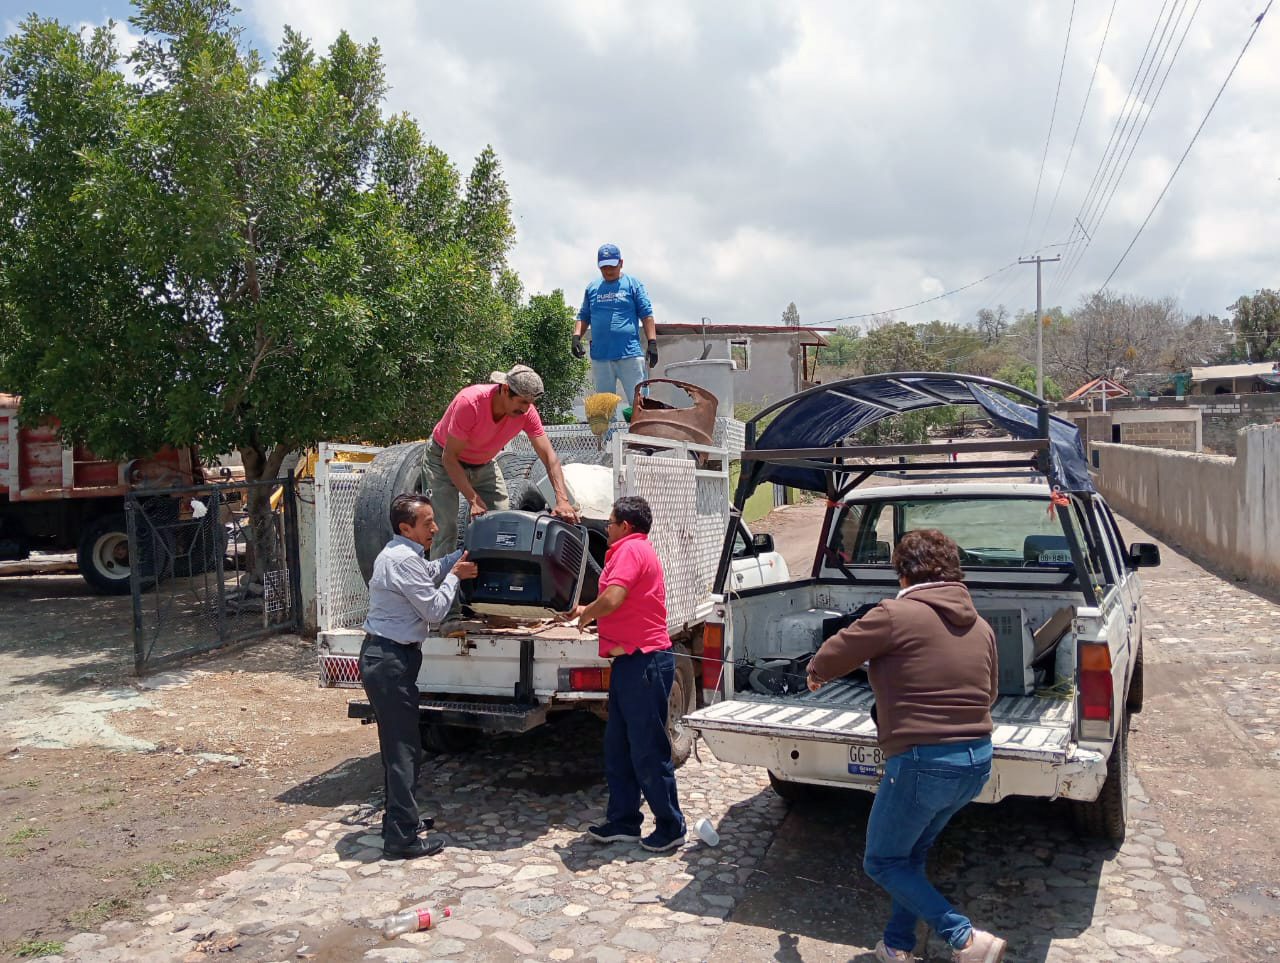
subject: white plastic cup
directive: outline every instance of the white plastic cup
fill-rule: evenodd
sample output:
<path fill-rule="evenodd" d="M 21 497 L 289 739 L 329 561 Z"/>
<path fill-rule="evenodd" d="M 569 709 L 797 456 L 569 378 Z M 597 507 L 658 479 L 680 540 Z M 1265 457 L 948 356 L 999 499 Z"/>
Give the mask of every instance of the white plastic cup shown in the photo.
<path fill-rule="evenodd" d="M 693 830 L 696 836 L 703 842 L 709 846 L 714 847 L 718 844 L 720 836 L 708 818 L 702 816 L 693 824 Z"/>

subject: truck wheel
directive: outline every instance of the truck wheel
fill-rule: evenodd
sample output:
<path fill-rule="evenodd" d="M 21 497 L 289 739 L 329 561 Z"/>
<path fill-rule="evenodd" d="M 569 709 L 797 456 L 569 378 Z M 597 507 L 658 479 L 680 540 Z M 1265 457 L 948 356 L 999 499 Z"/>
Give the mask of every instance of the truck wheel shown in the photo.
<path fill-rule="evenodd" d="M 467 727 L 423 722 L 420 727 L 423 746 L 427 751 L 438 754 L 453 754 L 468 751 L 474 747 L 479 740 L 480 734 L 479 730 Z"/>
<path fill-rule="evenodd" d="M 1108 761 L 1107 775 L 1097 799 L 1091 802 L 1073 800 L 1073 813 L 1077 830 L 1081 835 L 1107 839 L 1118 847 L 1125 840 L 1128 811 L 1128 740 L 1129 718 L 1126 714 Z"/>
<path fill-rule="evenodd" d="M 1142 645 L 1140 640 L 1136 650 L 1135 660 L 1126 703 L 1127 710 L 1131 713 L 1140 713 L 1143 707 L 1144 695 L 1144 681 Z"/>
<path fill-rule="evenodd" d="M 770 769 L 768 775 L 771 787 L 777 795 L 789 804 L 799 802 L 809 798 L 812 794 L 812 785 L 786 779 Z"/>
<path fill-rule="evenodd" d="M 353 530 L 355 554 L 365 583 L 371 578 L 377 556 L 393 535 L 389 517 L 391 502 L 398 493 L 423 493 L 424 487 L 421 472 L 422 455 L 426 447 L 426 442 L 412 442 L 389 447 L 377 453 L 362 475 L 357 492 L 353 520 Z"/>
<path fill-rule="evenodd" d="M 94 590 L 104 594 L 126 594 L 131 591 L 130 580 L 132 560 L 129 553 L 126 517 L 122 512 L 101 516 L 88 522 L 82 529 L 78 545 L 77 561 L 80 574 Z M 139 568 L 142 588 L 147 589 L 155 584 L 155 563 L 150 545 L 140 546 Z"/>
<path fill-rule="evenodd" d="M 694 731 L 684 725 L 683 716 L 696 710 L 697 689 L 692 660 L 686 647 L 678 644 L 673 649 L 675 660 L 675 674 L 668 704 L 667 732 L 671 745 L 672 766 L 679 769 L 688 759 L 692 751 L 695 735 Z"/>

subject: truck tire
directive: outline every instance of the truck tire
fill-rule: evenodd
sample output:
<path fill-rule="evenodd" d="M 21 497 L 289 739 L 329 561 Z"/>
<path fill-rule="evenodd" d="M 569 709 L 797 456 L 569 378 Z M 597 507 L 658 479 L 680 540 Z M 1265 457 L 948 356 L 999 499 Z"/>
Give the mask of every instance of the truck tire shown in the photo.
<path fill-rule="evenodd" d="M 479 730 L 466 727 L 436 723 L 422 722 L 420 728 L 423 747 L 429 752 L 436 754 L 454 754 L 468 751 L 474 747 L 479 740 L 480 734 Z"/>
<path fill-rule="evenodd" d="M 118 512 L 93 518 L 82 529 L 78 544 L 77 563 L 81 575 L 94 590 L 103 594 L 128 594 L 131 590 L 131 567 L 134 561 L 129 555 L 127 525 L 124 513 Z M 155 585 L 155 559 L 148 539 L 148 544 L 140 547 L 138 562 L 142 589 L 147 589 Z"/>
<path fill-rule="evenodd" d="M 371 578 L 377 556 L 393 535 L 389 517 L 391 502 L 398 493 L 423 493 L 424 487 L 421 472 L 422 455 L 426 447 L 426 442 L 412 442 L 393 446 L 378 452 L 363 473 L 359 484 L 353 516 L 353 530 L 355 554 L 365 583 Z"/>
<path fill-rule="evenodd" d="M 1118 847 L 1125 840 L 1128 814 L 1128 740 L 1129 718 L 1127 712 L 1117 737 L 1107 767 L 1107 775 L 1098 797 L 1090 802 L 1078 800 L 1073 801 L 1073 814 L 1077 831 L 1083 836 L 1108 840 Z"/>
<path fill-rule="evenodd" d="M 810 784 L 798 782 L 787 779 L 769 769 L 768 774 L 771 787 L 776 794 L 788 804 L 799 802 L 811 797 L 813 788 Z"/>
<path fill-rule="evenodd" d="M 682 643 L 672 647 L 675 660 L 675 672 L 668 704 L 667 732 L 671 745 L 672 766 L 678 769 L 687 761 L 692 751 L 695 737 L 694 731 L 683 724 L 683 716 L 696 710 L 697 687 L 693 664 L 688 650 Z"/>
<path fill-rule="evenodd" d="M 1144 699 L 1144 677 L 1142 644 L 1140 639 L 1136 651 L 1132 675 L 1126 701 L 1126 707 L 1129 713 L 1138 713 L 1142 711 Z"/>

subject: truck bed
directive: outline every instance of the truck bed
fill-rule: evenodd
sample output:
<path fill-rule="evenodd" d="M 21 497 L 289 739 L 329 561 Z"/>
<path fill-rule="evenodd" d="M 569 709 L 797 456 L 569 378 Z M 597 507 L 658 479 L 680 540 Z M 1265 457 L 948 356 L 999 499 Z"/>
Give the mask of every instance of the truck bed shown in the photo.
<path fill-rule="evenodd" d="M 753 692 L 738 693 L 735 698 L 708 706 L 686 717 L 686 722 L 701 730 L 784 737 L 853 745 L 875 745 L 876 727 L 870 716 L 874 696 L 867 681 L 859 679 L 838 679 L 817 691 L 767 697 Z M 1070 699 L 1030 696 L 1001 696 L 992 708 L 994 752 L 1001 757 L 1061 763 L 1068 755 L 1074 716 L 1074 704 Z"/>

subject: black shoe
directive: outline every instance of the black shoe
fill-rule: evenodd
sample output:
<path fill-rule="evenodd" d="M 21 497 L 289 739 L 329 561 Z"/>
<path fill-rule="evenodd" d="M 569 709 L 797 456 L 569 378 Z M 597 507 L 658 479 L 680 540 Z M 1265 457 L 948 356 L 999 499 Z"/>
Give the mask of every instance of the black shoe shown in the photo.
<path fill-rule="evenodd" d="M 418 833 L 423 833 L 429 831 L 434 827 L 435 821 L 433 817 L 425 817 L 420 820 L 418 828 Z"/>
<path fill-rule="evenodd" d="M 439 838 L 430 838 L 428 839 L 417 839 L 412 842 L 402 846 L 383 846 L 383 859 L 412 859 L 420 857 L 437 855 L 443 848 L 445 843 Z"/>

